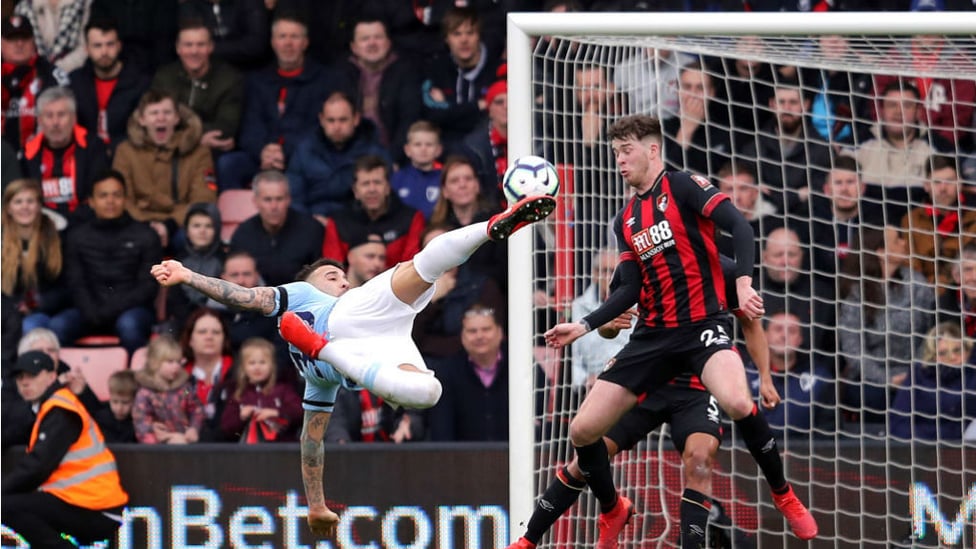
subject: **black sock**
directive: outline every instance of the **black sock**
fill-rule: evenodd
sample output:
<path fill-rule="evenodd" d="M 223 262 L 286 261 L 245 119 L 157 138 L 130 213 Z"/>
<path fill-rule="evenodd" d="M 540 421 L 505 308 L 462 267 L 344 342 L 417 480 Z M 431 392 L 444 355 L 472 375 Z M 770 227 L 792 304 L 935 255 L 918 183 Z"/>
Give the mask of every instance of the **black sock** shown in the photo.
<path fill-rule="evenodd" d="M 699 549 L 704 546 L 708 519 L 711 508 L 711 502 L 709 498 L 700 492 L 686 488 L 683 492 L 680 507 L 681 535 L 681 549 Z"/>
<path fill-rule="evenodd" d="M 595 443 L 585 446 L 575 448 L 578 458 L 578 464 L 587 483 L 600 504 L 601 512 L 605 513 L 613 508 L 617 500 L 617 492 L 614 485 L 606 446 L 602 438 Z"/>
<path fill-rule="evenodd" d="M 764 415 L 760 413 L 755 405 L 751 414 L 735 422 L 748 449 L 765 476 L 768 483 L 774 493 L 783 493 L 789 488 L 784 475 L 784 468 L 774 436 Z"/>
<path fill-rule="evenodd" d="M 557 474 L 538 501 L 528 523 L 524 537 L 532 543 L 537 544 L 541 538 L 552 526 L 558 520 L 560 516 L 574 504 L 586 486 L 584 481 L 576 479 L 569 474 L 568 469 L 564 466 Z"/>

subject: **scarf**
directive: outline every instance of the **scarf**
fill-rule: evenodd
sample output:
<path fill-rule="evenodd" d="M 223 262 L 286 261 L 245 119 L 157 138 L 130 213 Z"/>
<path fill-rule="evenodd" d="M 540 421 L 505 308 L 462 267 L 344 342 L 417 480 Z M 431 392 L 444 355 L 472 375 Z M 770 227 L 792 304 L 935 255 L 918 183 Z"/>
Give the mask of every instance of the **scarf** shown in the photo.
<path fill-rule="evenodd" d="M 36 113 L 35 109 L 36 99 L 41 86 L 36 69 L 37 56 L 36 55 L 25 65 L 15 65 L 11 63 L 2 62 L 2 102 L 3 116 L 2 120 L 3 132 L 13 142 L 19 143 L 19 148 L 23 148 L 30 136 L 34 133 L 36 126 Z M 12 131 L 8 134 L 6 123 L 9 117 L 16 125 L 16 132 Z"/>
<path fill-rule="evenodd" d="M 497 179 L 500 186 L 507 168 L 507 136 L 503 136 L 496 127 L 491 126 L 489 130 L 489 140 L 491 147 L 493 156 L 495 160 L 495 164 Z"/>
<path fill-rule="evenodd" d="M 959 234 L 959 214 L 958 210 L 944 210 L 936 208 L 933 206 L 928 206 L 925 211 L 934 221 L 937 233 L 945 235 L 950 234 Z"/>
<path fill-rule="evenodd" d="M 58 5 L 58 29 L 53 44 L 48 44 L 41 40 L 35 40 L 39 54 L 55 63 L 70 53 L 78 46 L 83 30 L 86 7 L 90 4 L 90 0 L 61 0 Z M 40 28 L 36 11 L 32 1 L 23 1 L 18 4 L 14 10 L 15 14 L 26 17 L 35 31 Z M 49 9 L 46 2 L 44 9 Z"/>
<path fill-rule="evenodd" d="M 382 428 L 382 410 L 383 402 L 382 398 L 375 396 L 365 390 L 359 392 L 359 396 L 361 412 L 361 430 L 360 428 L 362 442 L 389 441 L 391 436 Z"/>

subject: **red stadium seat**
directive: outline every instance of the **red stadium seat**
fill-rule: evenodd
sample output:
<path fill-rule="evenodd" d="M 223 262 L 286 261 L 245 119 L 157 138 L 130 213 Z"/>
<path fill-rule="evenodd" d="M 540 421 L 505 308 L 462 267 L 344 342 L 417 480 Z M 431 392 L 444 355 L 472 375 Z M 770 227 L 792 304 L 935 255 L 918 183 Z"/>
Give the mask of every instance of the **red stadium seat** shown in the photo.
<path fill-rule="evenodd" d="M 137 349 L 133 354 L 130 361 L 129 366 L 130 370 L 136 371 L 144 369 L 147 363 L 148 349 L 147 345 Z"/>
<path fill-rule="evenodd" d="M 90 387 L 99 400 L 105 401 L 109 400 L 108 379 L 114 372 L 126 369 L 128 365 L 128 353 L 123 347 L 66 347 L 59 350 L 59 357 L 64 363 L 73 368 L 81 371 Z"/>
<path fill-rule="evenodd" d="M 79 347 L 112 347 L 120 345 L 120 339 L 115 334 L 96 334 L 78 338 L 73 344 Z"/>
<path fill-rule="evenodd" d="M 240 223 L 258 213 L 253 200 L 253 191 L 244 189 L 229 189 L 221 192 L 218 197 L 217 205 L 221 215 L 222 226 L 221 231 L 221 238 L 225 243 L 229 242 L 234 231 Z"/>

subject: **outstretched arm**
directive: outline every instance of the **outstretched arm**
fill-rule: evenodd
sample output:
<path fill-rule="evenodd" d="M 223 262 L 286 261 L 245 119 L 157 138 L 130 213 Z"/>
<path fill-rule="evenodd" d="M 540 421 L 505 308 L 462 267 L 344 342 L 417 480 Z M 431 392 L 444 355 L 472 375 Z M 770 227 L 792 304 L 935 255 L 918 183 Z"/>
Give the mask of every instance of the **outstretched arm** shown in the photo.
<path fill-rule="evenodd" d="M 324 436 L 331 414 L 326 412 L 306 411 L 305 414 L 300 444 L 301 452 L 301 467 L 302 475 L 308 507 L 308 514 L 307 521 L 312 532 L 317 535 L 331 538 L 335 538 L 338 516 L 327 507 L 325 503 L 323 478 L 324 466 Z"/>
<path fill-rule="evenodd" d="M 243 309 L 254 310 L 269 316 L 275 309 L 275 290 L 270 287 L 245 288 L 239 285 L 217 278 L 206 276 L 191 270 L 175 260 L 166 260 L 151 267 L 151 273 L 162 286 L 174 286 L 178 284 L 185 284 L 213 299 L 228 306 Z"/>
<path fill-rule="evenodd" d="M 771 409 L 781 402 L 781 398 L 773 383 L 770 370 L 768 343 L 760 320 L 739 317 L 747 349 L 759 373 L 761 403 L 766 409 Z"/>

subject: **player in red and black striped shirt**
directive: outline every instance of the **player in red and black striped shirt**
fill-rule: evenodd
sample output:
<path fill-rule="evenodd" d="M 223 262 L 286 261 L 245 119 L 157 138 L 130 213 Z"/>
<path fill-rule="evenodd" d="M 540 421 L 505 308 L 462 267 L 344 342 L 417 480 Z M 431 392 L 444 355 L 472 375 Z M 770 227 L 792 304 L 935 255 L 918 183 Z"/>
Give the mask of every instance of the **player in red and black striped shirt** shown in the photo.
<path fill-rule="evenodd" d="M 659 121 L 643 114 L 620 118 L 608 132 L 620 174 L 636 193 L 613 223 L 619 246 L 621 287 L 610 295 L 603 305 L 576 323 L 560 323 L 545 333 L 546 341 L 556 349 L 568 345 L 591 329 L 610 321 L 638 302 L 638 324 L 630 340 L 599 377 L 572 422 L 569 434 L 588 484 L 601 505 L 599 548 L 616 548 L 616 538 L 630 517 L 632 504 L 616 493 L 603 436 L 637 401 L 639 394 L 650 394 L 681 373 L 696 374 L 736 424 L 745 443 L 770 484 L 777 507 L 784 513 L 797 537 L 810 540 L 817 535 L 817 524 L 785 479 L 783 466 L 770 426 L 754 404 L 740 356 L 733 350 L 731 321 L 725 298 L 725 280 L 715 239 L 716 227 L 733 235 L 736 265 L 734 282 L 741 312 L 746 318 L 758 318 L 764 313 L 762 300 L 753 287 L 751 276 L 754 260 L 754 233 L 742 214 L 707 179 L 682 172 L 665 172 L 661 151 L 662 135 Z"/>

